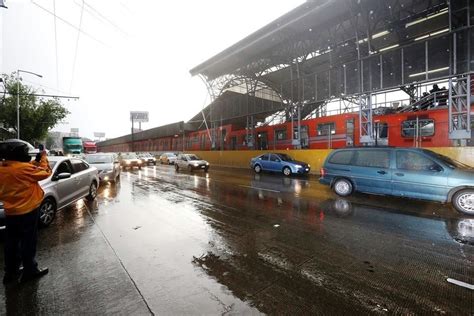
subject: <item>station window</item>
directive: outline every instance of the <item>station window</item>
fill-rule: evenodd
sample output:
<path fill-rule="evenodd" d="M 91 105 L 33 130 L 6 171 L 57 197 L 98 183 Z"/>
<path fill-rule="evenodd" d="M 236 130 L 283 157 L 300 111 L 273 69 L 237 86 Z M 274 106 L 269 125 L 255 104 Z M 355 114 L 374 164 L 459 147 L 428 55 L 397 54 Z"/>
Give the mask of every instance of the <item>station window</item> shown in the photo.
<path fill-rule="evenodd" d="M 374 124 L 374 133 L 378 139 L 383 139 L 388 137 L 388 124 L 384 122 L 378 122 Z"/>
<path fill-rule="evenodd" d="M 417 124 L 417 120 L 407 120 L 402 122 L 402 130 L 401 132 L 403 137 L 415 137 L 415 135 L 424 136 L 433 136 L 435 131 L 434 126 L 434 120 L 430 119 L 422 119 L 418 120 L 418 126 Z M 417 132 L 418 129 L 418 134 Z"/>
<path fill-rule="evenodd" d="M 285 129 L 283 130 L 276 130 L 275 132 L 276 140 L 286 140 L 287 138 L 287 130 Z"/>
<path fill-rule="evenodd" d="M 331 123 L 326 123 L 318 124 L 317 127 L 317 135 L 320 136 L 326 136 L 330 134 L 333 135 L 335 134 L 335 123 L 333 122 L 329 122 Z"/>

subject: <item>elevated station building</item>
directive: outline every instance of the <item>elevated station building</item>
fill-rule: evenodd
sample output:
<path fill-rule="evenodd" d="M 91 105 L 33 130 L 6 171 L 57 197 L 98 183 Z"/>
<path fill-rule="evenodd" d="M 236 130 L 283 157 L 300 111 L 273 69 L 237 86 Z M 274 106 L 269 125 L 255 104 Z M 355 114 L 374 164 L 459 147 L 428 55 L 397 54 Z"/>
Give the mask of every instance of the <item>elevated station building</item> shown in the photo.
<path fill-rule="evenodd" d="M 331 148 L 360 145 L 384 145 L 430 147 L 474 146 L 472 109 L 474 89 L 474 4 L 471 0 L 316 0 L 308 1 L 199 65 L 190 70 L 191 75 L 202 77 L 211 97 L 211 103 L 188 122 L 181 122 L 156 128 L 133 135 L 129 135 L 99 143 L 100 150 L 109 151 L 151 151 L 277 149 Z"/>

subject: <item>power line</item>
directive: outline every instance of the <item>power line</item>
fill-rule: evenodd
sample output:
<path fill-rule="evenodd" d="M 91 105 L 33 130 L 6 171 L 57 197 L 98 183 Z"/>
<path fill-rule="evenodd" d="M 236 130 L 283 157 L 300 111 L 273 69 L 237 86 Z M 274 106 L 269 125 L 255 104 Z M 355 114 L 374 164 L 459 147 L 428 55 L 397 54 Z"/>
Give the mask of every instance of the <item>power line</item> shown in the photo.
<path fill-rule="evenodd" d="M 80 36 L 82 25 L 84 9 L 85 0 L 82 0 L 82 5 L 80 17 L 79 28 L 77 35 L 76 45 L 73 63 L 73 67 L 72 72 L 70 87 L 70 92 L 72 89 L 72 88 L 75 72 L 76 63 L 77 57 L 78 47 Z"/>
<path fill-rule="evenodd" d="M 77 100 L 81 98 L 76 96 L 59 95 L 45 94 L 27 93 L 19 93 L 21 94 L 15 93 L 11 93 L 7 92 L 4 94 L 7 94 L 11 96 L 34 96 L 38 97 L 57 98 L 72 99 Z"/>
<path fill-rule="evenodd" d="M 87 8 L 86 7 L 87 12 L 91 13 L 91 15 L 95 15 L 94 14 L 99 17 L 110 25 L 118 31 L 127 36 L 129 35 L 117 25 L 98 10 L 86 2 L 84 0 L 84 3 Z M 74 1 L 74 3 L 79 6 L 83 6 L 75 0 Z M 100 19 L 96 17 L 97 20 L 100 21 Z"/>
<path fill-rule="evenodd" d="M 31 3 L 35 5 L 39 8 L 51 15 L 56 17 L 57 19 L 74 29 L 88 37 L 102 45 L 106 47 L 108 47 L 105 43 L 101 41 L 84 31 L 80 29 L 68 21 L 55 14 L 49 10 L 43 7 L 32 0 L 31 1 Z"/>
<path fill-rule="evenodd" d="M 57 24 L 56 5 L 56 0 L 53 0 L 53 4 L 54 20 L 54 28 L 55 42 L 55 46 L 56 64 L 56 82 L 58 88 L 59 86 L 59 79 L 58 60 L 58 49 L 57 30 Z"/>
<path fill-rule="evenodd" d="M 22 81 L 32 84 L 37 85 L 42 88 L 53 90 L 60 93 L 67 94 L 68 94 L 68 92 L 45 85 L 41 83 L 37 82 L 30 81 L 26 79 L 22 79 Z"/>

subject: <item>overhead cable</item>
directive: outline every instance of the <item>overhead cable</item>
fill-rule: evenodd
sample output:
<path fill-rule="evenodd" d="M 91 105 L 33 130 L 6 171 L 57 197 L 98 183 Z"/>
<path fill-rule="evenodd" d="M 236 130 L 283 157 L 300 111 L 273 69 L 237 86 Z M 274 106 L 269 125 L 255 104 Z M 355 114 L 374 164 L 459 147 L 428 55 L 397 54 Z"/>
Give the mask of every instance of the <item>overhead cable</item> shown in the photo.
<path fill-rule="evenodd" d="M 107 47 L 107 45 L 103 42 L 84 31 L 80 29 L 65 19 L 59 16 L 54 14 L 54 13 L 40 5 L 32 0 L 31 1 L 31 3 L 49 14 L 54 16 L 59 20 L 67 25 L 81 33 L 86 36 L 102 45 Z"/>
<path fill-rule="evenodd" d="M 90 15 L 94 14 L 101 18 L 102 20 L 106 22 L 118 31 L 127 36 L 128 36 L 128 34 L 112 21 L 108 18 L 105 15 L 95 8 L 91 6 L 91 5 L 84 1 L 85 7 L 86 5 L 86 10 L 92 14 Z M 82 6 L 82 3 L 79 3 L 75 0 L 74 1 L 74 3 L 79 6 Z"/>
<path fill-rule="evenodd" d="M 70 87 L 70 91 L 72 90 L 73 80 L 74 82 L 75 69 L 76 65 L 78 48 L 80 36 L 82 25 L 84 9 L 84 4 L 85 4 L 84 0 L 82 0 L 82 5 L 80 17 L 79 27 L 77 35 L 76 45 L 73 63 L 73 67 L 72 72 Z"/>

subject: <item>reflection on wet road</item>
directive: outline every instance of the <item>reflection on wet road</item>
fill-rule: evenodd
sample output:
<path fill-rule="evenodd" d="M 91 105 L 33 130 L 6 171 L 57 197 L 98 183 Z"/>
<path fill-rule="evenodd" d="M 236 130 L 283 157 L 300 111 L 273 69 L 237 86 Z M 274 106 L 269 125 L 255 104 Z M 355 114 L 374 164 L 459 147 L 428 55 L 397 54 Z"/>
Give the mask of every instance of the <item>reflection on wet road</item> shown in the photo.
<path fill-rule="evenodd" d="M 450 278 L 473 285 L 473 218 L 463 217 L 446 205 L 376 196 L 358 195 L 345 199 L 338 198 L 313 178 L 290 178 L 269 174 L 256 175 L 246 170 L 219 169 L 206 173 L 175 172 L 172 166 L 151 166 L 140 171 L 122 172 L 122 181 L 115 186 L 108 184 L 101 187 L 99 199 L 92 203 L 81 202 L 61 212 L 53 225 L 41 231 L 39 261 L 51 267 L 52 273 L 38 282 L 17 289 L 14 296 L 8 289 L 0 292 L 9 311 L 39 311 L 46 314 L 79 312 L 148 314 L 150 310 L 157 314 L 223 314 L 227 313 L 318 314 L 367 313 L 416 314 L 427 313 L 469 314 L 473 311 L 472 290 L 446 281 Z"/>

